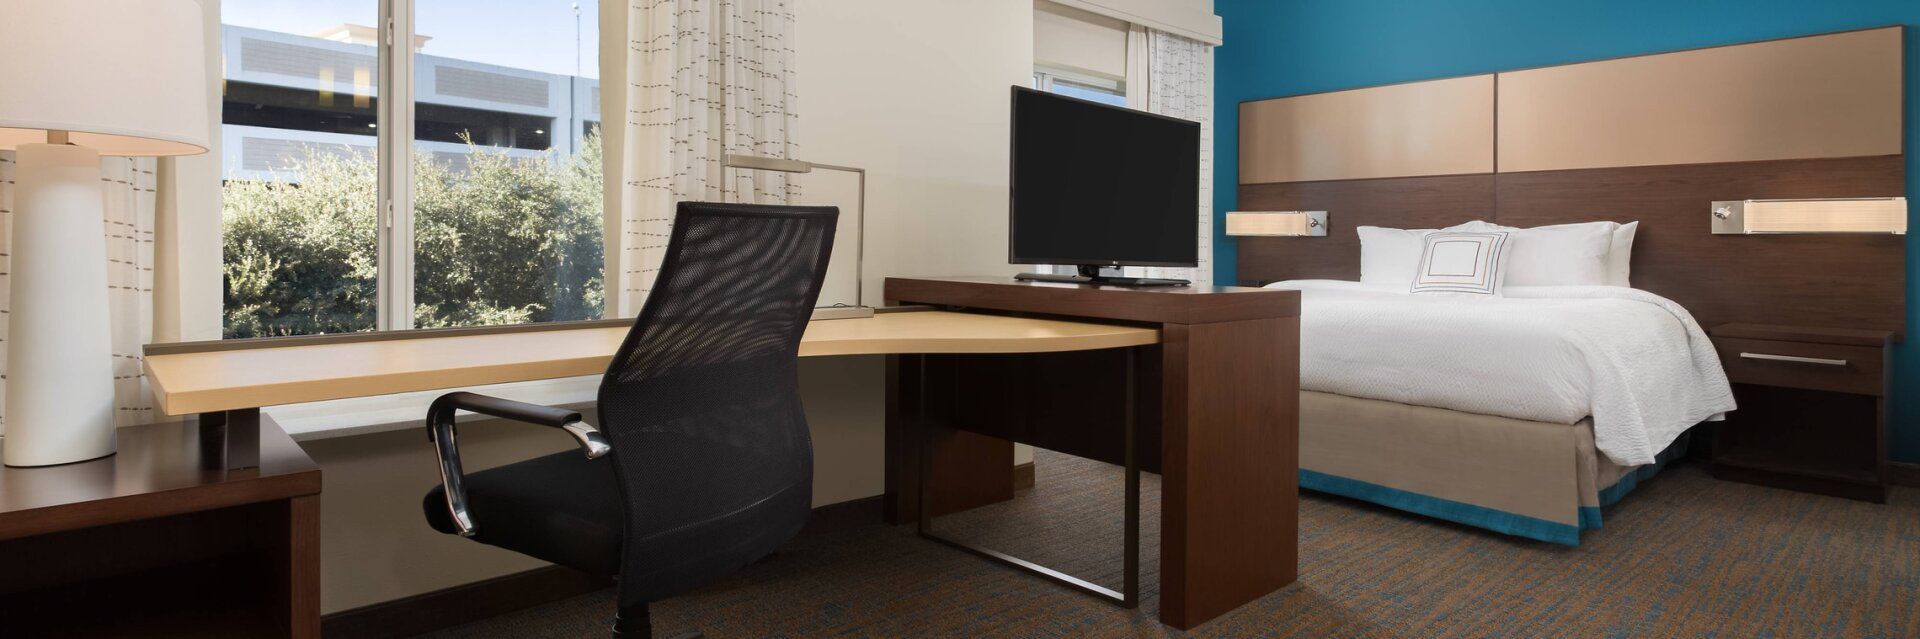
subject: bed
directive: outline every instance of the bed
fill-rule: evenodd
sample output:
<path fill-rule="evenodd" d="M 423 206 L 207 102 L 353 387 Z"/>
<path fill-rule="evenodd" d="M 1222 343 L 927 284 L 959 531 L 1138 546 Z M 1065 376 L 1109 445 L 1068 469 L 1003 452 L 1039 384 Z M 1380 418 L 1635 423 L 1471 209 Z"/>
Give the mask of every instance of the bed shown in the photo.
<path fill-rule="evenodd" d="M 1396 285 L 1307 279 L 1267 285 L 1301 290 L 1301 486 L 1530 539 L 1577 546 L 1581 531 L 1601 527 L 1603 510 L 1685 451 L 1687 430 L 1735 409 L 1729 384 L 1706 334 L 1683 307 L 1657 295 L 1624 286 L 1508 286 L 1499 297 L 1417 296 Z"/>

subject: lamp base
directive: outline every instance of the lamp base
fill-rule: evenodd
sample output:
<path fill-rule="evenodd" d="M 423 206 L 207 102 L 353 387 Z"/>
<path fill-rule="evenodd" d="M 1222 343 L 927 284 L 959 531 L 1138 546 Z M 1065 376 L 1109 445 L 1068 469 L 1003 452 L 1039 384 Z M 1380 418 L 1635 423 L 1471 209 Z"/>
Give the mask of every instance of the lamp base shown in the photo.
<path fill-rule="evenodd" d="M 46 466 L 89 460 L 113 454 L 115 405 L 104 226 L 104 200 L 98 152 L 82 146 L 24 143 L 16 148 L 16 188 L 13 211 L 6 368 L 4 465 L 10 466 Z"/>

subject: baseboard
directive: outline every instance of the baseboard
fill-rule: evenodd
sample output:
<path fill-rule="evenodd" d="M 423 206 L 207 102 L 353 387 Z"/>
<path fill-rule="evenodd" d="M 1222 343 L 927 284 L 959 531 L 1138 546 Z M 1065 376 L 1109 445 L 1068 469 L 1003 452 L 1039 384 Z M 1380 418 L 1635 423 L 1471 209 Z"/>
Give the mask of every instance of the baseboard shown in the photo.
<path fill-rule="evenodd" d="M 1889 481 L 1894 485 L 1913 487 L 1920 487 L 1920 464 L 1901 462 L 1889 462 Z"/>
<path fill-rule="evenodd" d="M 362 639 L 388 639 L 414 636 L 581 595 L 612 586 L 614 581 L 560 566 L 550 566 L 325 615 L 322 620 L 322 637 Z M 814 508 L 800 536 L 827 534 L 881 521 L 883 496 L 873 496 Z M 1031 464 L 1027 464 L 1027 475 L 1031 481 Z"/>
<path fill-rule="evenodd" d="M 799 534 L 805 536 L 833 533 L 859 526 L 881 522 L 884 500 L 883 494 L 870 497 L 816 507 L 812 511 L 806 525 Z"/>
<path fill-rule="evenodd" d="M 1026 489 L 1034 487 L 1036 482 L 1035 467 L 1034 462 L 1029 462 L 1016 465 L 1013 470 L 1014 474 L 1014 488 L 1017 490 L 1022 489 Z"/>
<path fill-rule="evenodd" d="M 581 595 L 611 586 L 612 580 L 560 566 L 550 566 L 325 615 L 322 619 L 322 636 L 331 638 L 380 639 L 410 637 Z"/>

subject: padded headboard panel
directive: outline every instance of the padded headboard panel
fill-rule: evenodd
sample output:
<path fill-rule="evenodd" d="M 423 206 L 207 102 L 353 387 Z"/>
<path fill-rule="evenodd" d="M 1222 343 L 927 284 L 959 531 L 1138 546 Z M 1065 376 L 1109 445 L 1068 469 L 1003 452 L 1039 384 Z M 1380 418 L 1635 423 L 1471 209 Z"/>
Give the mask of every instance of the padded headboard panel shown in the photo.
<path fill-rule="evenodd" d="M 1315 238 L 1238 237 L 1238 274 L 1241 284 L 1312 278 L 1358 279 L 1359 249 L 1355 226 L 1438 228 L 1479 218 L 1519 227 L 1600 220 L 1641 221 L 1633 255 L 1633 285 L 1683 303 L 1704 324 L 1746 322 L 1900 330 L 1904 324 L 1904 236 L 1712 235 L 1709 202 L 1738 199 L 1905 196 L 1901 111 L 1901 27 L 1884 28 L 1495 74 L 1485 102 L 1492 102 L 1494 169 L 1460 175 L 1422 169 L 1446 163 L 1396 159 L 1399 174 L 1348 175 L 1318 171 L 1313 180 L 1271 179 L 1289 171 L 1269 166 L 1256 173 L 1241 172 L 1239 210 L 1327 210 L 1330 234 Z M 1317 151 L 1299 148 L 1270 149 L 1296 138 L 1269 135 L 1241 126 L 1241 166 L 1251 156 L 1277 158 Z M 1474 130 L 1479 120 L 1459 97 L 1456 104 L 1427 112 L 1459 114 L 1459 130 Z M 1242 104 L 1241 113 L 1300 112 L 1262 104 L 1324 97 L 1300 96 Z M 1392 94 L 1344 98 L 1349 104 L 1379 102 Z M 1325 152 L 1346 156 L 1368 152 L 1334 148 Z M 1310 119 L 1289 124 L 1310 129 L 1317 125 Z M 1342 93 L 1380 92 L 1384 87 Z"/>

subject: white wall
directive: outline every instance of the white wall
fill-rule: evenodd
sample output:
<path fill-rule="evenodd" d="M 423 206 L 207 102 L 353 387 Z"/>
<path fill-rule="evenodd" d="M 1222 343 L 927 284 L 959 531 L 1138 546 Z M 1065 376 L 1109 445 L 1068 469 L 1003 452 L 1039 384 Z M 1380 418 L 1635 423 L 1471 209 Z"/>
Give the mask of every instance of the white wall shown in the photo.
<path fill-rule="evenodd" d="M 1029 84 L 1032 68 L 1032 0 L 804 0 L 799 3 L 796 36 L 801 151 L 807 160 L 864 167 L 870 172 L 866 286 L 874 301 L 884 276 L 1018 273 L 1006 262 L 1009 112 L 1009 86 Z"/>

